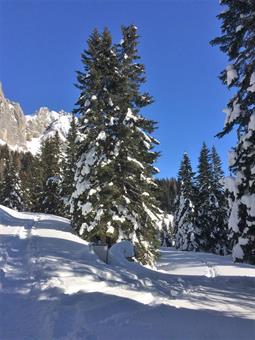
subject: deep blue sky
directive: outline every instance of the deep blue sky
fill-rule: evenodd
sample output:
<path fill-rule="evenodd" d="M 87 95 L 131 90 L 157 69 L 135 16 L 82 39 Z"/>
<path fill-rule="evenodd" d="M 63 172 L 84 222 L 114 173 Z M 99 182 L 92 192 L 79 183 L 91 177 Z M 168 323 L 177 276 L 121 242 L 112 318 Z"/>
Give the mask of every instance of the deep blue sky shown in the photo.
<path fill-rule="evenodd" d="M 51 109 L 71 111 L 78 96 L 78 91 L 73 85 L 76 80 L 75 70 L 81 69 L 80 54 L 86 46 L 86 40 L 93 29 L 97 27 L 101 30 L 108 25 L 115 42 L 120 40 L 120 25 L 136 24 L 140 35 L 139 51 L 147 71 L 147 80 L 146 89 L 153 95 L 155 102 L 151 107 L 144 109 L 143 114 L 159 121 L 159 128 L 154 135 L 161 141 L 160 149 L 162 153 L 157 165 L 161 171 L 160 177 L 176 176 L 182 155 L 186 151 L 190 156 L 195 169 L 203 140 L 210 146 L 215 145 L 224 163 L 224 169 L 227 173 L 227 153 L 231 145 L 234 145 L 234 136 L 229 136 L 219 140 L 213 136 L 223 127 L 224 117 L 222 110 L 226 105 L 230 95 L 227 89 L 220 83 L 218 76 L 221 70 L 226 67 L 226 58 L 217 47 L 211 47 L 208 42 L 220 33 L 220 24 L 216 16 L 221 9 L 217 0 L 122 0 L 117 1 L 35 0 L 26 1 L 20 0 L 0 0 L 0 79 L 7 97 L 20 103 L 26 114 L 31 114 L 41 106 L 47 106 Z"/>

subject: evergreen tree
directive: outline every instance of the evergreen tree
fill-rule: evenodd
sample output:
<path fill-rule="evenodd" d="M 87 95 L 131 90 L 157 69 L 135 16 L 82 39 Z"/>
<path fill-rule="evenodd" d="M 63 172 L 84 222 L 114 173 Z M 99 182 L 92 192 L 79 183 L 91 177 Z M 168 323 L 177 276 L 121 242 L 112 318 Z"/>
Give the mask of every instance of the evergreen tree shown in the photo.
<path fill-rule="evenodd" d="M 188 155 L 185 153 L 183 157 L 178 175 L 178 193 L 176 203 L 176 209 L 174 217 L 175 243 L 175 248 L 182 250 L 197 250 L 199 245 L 197 239 L 199 235 L 197 235 L 198 230 L 195 224 L 195 220 L 194 201 L 195 197 L 194 180 L 194 175 Z"/>
<path fill-rule="evenodd" d="M 31 171 L 30 172 L 29 180 L 27 188 L 28 188 L 30 203 L 31 201 L 31 211 L 36 212 L 43 212 L 43 206 L 42 208 L 41 203 L 43 200 L 43 169 L 41 157 L 41 154 L 39 154 L 34 157 L 33 158 L 31 163 L 30 166 Z"/>
<path fill-rule="evenodd" d="M 126 239 L 131 240 L 136 245 L 137 257 L 144 264 L 152 261 L 158 244 L 157 215 L 158 209 L 156 205 L 155 194 L 151 194 L 155 185 L 152 177 L 156 172 L 153 163 L 159 155 L 151 150 L 156 142 L 149 134 L 153 132 L 155 125 L 153 121 L 146 119 L 139 114 L 141 108 L 151 103 L 152 99 L 148 94 L 140 92 L 140 85 L 145 81 L 144 66 L 136 62 L 139 58 L 136 47 L 138 38 L 135 26 L 122 27 L 123 41 L 117 46 L 113 46 L 109 31 L 105 30 L 101 35 L 95 30 L 88 41 L 88 50 L 82 54 L 82 61 L 84 65 L 84 72 L 78 72 L 78 81 L 81 94 L 77 103 L 79 116 L 78 141 L 78 161 L 76 165 L 75 182 L 75 190 L 72 196 L 71 203 L 72 222 L 75 229 L 82 237 L 90 241 L 98 239 L 103 243 L 110 239 L 110 242 Z"/>
<path fill-rule="evenodd" d="M 10 156 L 9 155 L 9 149 L 7 145 L 7 144 L 3 145 L 0 145 L 0 193 L 1 191 L 2 185 L 4 177 L 4 173 L 6 165 L 7 160 Z"/>
<path fill-rule="evenodd" d="M 228 251 L 228 238 L 227 221 L 228 207 L 226 195 L 224 189 L 224 175 L 220 158 L 217 152 L 215 147 L 213 145 L 211 153 L 212 175 L 212 180 L 211 201 L 215 203 L 211 205 L 212 213 L 212 229 L 211 233 L 212 237 L 212 252 L 219 254 L 225 255 Z"/>
<path fill-rule="evenodd" d="M 221 74 L 221 80 L 230 88 L 235 88 L 235 93 L 227 104 L 225 125 L 223 131 L 217 135 L 221 137 L 227 134 L 236 126 L 237 128 L 237 145 L 233 148 L 230 159 L 230 168 L 232 172 L 236 177 L 235 182 L 231 189 L 234 197 L 228 224 L 231 234 L 233 238 L 232 242 L 233 246 L 232 254 L 234 261 L 246 261 L 255 264 L 255 174 L 254 170 L 255 164 L 255 66 L 255 2 L 252 0 L 222 0 L 220 4 L 227 6 L 223 12 L 217 16 L 222 22 L 222 35 L 211 42 L 214 45 L 219 45 L 221 50 L 227 54 L 230 64 Z"/>
<path fill-rule="evenodd" d="M 63 211 L 63 203 L 61 193 L 61 163 L 60 156 L 61 152 L 60 147 L 60 141 L 58 133 L 56 132 L 55 136 L 46 139 L 42 144 L 41 150 L 42 184 L 42 189 L 39 200 L 42 212 L 52 214 L 61 215 Z"/>
<path fill-rule="evenodd" d="M 155 181 L 158 186 L 158 190 L 156 192 L 156 196 L 160 206 L 160 209 L 169 214 L 174 214 L 175 208 L 175 203 L 177 192 L 177 182 L 175 178 L 164 178 L 160 179 L 156 179 Z"/>
<path fill-rule="evenodd" d="M 205 143 L 203 143 L 198 162 L 198 173 L 196 179 L 197 196 L 196 199 L 196 223 L 199 230 L 200 235 L 199 240 L 199 250 L 206 251 L 211 251 L 213 242 L 212 237 L 212 230 L 213 218 L 212 207 L 215 207 L 215 201 L 212 195 L 212 187 L 213 183 L 212 174 L 212 168 L 211 161 L 210 152 Z"/>
<path fill-rule="evenodd" d="M 13 159 L 9 156 L 6 160 L 6 164 L 5 167 L 3 180 L 2 185 L 0 199 L 0 203 L 3 205 L 16 210 L 21 211 L 23 210 L 25 206 L 23 198 L 24 197 L 24 193 L 22 189 L 21 180 L 20 181 L 19 171 L 17 167 L 15 167 Z"/>
<path fill-rule="evenodd" d="M 165 247 L 169 247 L 172 246 L 173 241 L 174 237 L 174 231 L 173 224 L 172 215 L 168 214 L 164 212 L 162 215 L 161 220 L 161 227 L 160 236 L 161 246 Z"/>
<path fill-rule="evenodd" d="M 64 198 L 64 204 L 65 216 L 70 217 L 70 199 L 72 194 L 74 190 L 74 179 L 75 169 L 77 158 L 77 148 L 76 143 L 77 133 L 76 118 L 74 114 L 73 114 L 69 131 L 67 137 L 65 155 L 63 163 L 63 174 L 62 189 L 61 193 Z"/>
<path fill-rule="evenodd" d="M 33 201 L 32 196 L 35 192 L 35 188 L 36 187 L 32 186 L 32 179 L 34 174 L 33 171 L 32 165 L 34 161 L 34 156 L 29 152 L 27 152 L 23 154 L 22 153 L 19 155 L 20 159 L 20 176 L 24 194 L 24 200 L 26 208 L 26 210 L 32 210 L 33 205 Z"/>

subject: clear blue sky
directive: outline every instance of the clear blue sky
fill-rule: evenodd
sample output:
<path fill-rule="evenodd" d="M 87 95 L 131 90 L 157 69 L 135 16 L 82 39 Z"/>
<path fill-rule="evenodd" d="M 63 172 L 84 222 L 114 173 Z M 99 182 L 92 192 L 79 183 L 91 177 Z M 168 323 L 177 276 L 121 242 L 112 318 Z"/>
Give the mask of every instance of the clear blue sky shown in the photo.
<path fill-rule="evenodd" d="M 109 27 L 115 41 L 120 41 L 120 25 L 136 24 L 140 35 L 139 51 L 147 71 L 147 80 L 146 89 L 153 95 L 155 102 L 151 107 L 144 109 L 143 114 L 159 121 L 159 128 L 154 135 L 161 141 L 160 149 L 162 153 L 157 165 L 161 171 L 160 177 L 176 176 L 183 153 L 188 151 L 195 169 L 202 142 L 204 141 L 210 146 L 215 145 L 224 163 L 224 169 L 227 173 L 227 154 L 236 139 L 232 135 L 219 140 L 213 136 L 223 128 L 224 116 L 222 109 L 226 106 L 230 93 L 219 81 L 218 76 L 221 70 L 226 67 L 226 58 L 217 47 L 211 47 L 208 42 L 220 33 L 220 24 L 216 16 L 221 9 L 217 0 L 123 0 L 116 1 L 36 0 L 0 0 L 0 77 L 7 97 L 20 103 L 26 114 L 31 114 L 41 106 L 47 106 L 51 109 L 71 111 L 78 96 L 78 92 L 74 85 L 76 78 L 75 71 L 81 69 L 80 54 L 86 46 L 86 41 L 92 30 L 96 27 L 102 30 L 105 26 Z"/>

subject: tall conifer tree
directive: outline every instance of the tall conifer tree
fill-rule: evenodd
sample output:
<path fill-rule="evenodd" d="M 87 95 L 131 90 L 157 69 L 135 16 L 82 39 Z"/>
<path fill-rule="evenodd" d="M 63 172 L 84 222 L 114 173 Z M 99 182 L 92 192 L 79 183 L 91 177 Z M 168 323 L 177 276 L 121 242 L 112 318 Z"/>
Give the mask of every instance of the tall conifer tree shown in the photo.
<path fill-rule="evenodd" d="M 195 224 L 195 218 L 194 203 L 195 197 L 194 178 L 194 174 L 191 165 L 190 160 L 187 153 L 185 153 L 182 160 L 178 176 L 178 194 L 176 202 L 176 210 L 174 216 L 175 242 L 175 248 L 182 250 L 197 250 L 199 245 L 198 244 L 198 237 L 197 232 L 198 230 Z"/>
<path fill-rule="evenodd" d="M 246 261 L 251 263 L 255 263 L 255 155 L 255 4 L 254 0 L 222 0 L 221 5 L 226 6 L 224 11 L 217 16 L 222 22 L 221 29 L 222 35 L 211 42 L 214 45 L 219 45 L 221 50 L 226 53 L 230 63 L 227 67 L 221 74 L 221 80 L 230 88 L 234 88 L 236 92 L 227 104 L 225 125 L 223 131 L 217 136 L 221 137 L 227 134 L 236 126 L 237 128 L 237 143 L 231 152 L 230 163 L 230 168 L 232 172 L 236 177 L 234 184 L 229 190 L 232 191 L 234 198 L 228 224 L 233 240 L 232 239 L 233 249 L 232 253 L 234 261 Z"/>
<path fill-rule="evenodd" d="M 14 164 L 13 158 L 12 158 L 10 154 L 9 153 L 9 157 L 7 157 L 6 162 L 4 173 L 4 177 L 3 179 L 0 197 L 0 203 L 10 208 L 20 211 L 24 210 L 25 206 L 24 199 L 24 194 L 19 174 L 19 170 Z"/>
<path fill-rule="evenodd" d="M 64 214 L 68 217 L 70 217 L 70 202 L 71 196 L 74 190 L 74 178 L 75 170 L 77 159 L 77 147 L 76 143 L 77 133 L 77 124 L 75 115 L 73 114 L 69 131 L 67 137 L 66 145 L 65 156 L 63 160 L 63 175 L 61 195 L 63 196 Z"/>
<path fill-rule="evenodd" d="M 216 206 L 215 205 L 215 201 L 212 192 L 213 179 L 212 170 L 210 151 L 204 142 L 203 143 L 200 154 L 198 162 L 198 171 L 196 179 L 196 187 L 197 191 L 196 204 L 196 224 L 199 230 L 200 235 L 199 240 L 199 250 L 208 251 L 212 251 L 213 237 L 212 232 L 213 216 L 212 207 Z"/>
<path fill-rule="evenodd" d="M 42 179 L 42 190 L 40 199 L 41 211 L 46 213 L 60 215 L 63 213 L 63 203 L 61 193 L 61 163 L 60 156 L 61 152 L 60 147 L 60 140 L 57 132 L 54 137 L 47 138 L 42 144 L 41 153 Z"/>
<path fill-rule="evenodd" d="M 213 145 L 211 153 L 212 177 L 211 204 L 212 218 L 212 233 L 211 231 L 212 239 L 212 251 L 215 253 L 225 255 L 228 251 L 229 246 L 228 241 L 228 234 L 227 221 L 228 209 L 227 198 L 224 189 L 224 174 L 222 168 L 221 161 L 215 147 Z"/>
<path fill-rule="evenodd" d="M 140 92 L 140 86 L 145 80 L 144 66 L 138 63 L 137 46 L 137 32 L 135 26 L 122 27 L 123 41 L 117 46 L 112 45 L 110 33 L 106 29 L 101 35 L 95 30 L 88 41 L 88 50 L 83 53 L 82 60 L 84 67 L 84 72 L 78 72 L 78 81 L 81 94 L 77 103 L 79 116 L 78 145 L 78 159 L 75 177 L 75 190 L 72 196 L 71 211 L 73 215 L 72 220 L 74 227 L 81 236 L 89 240 L 100 238 L 101 242 L 105 243 L 108 237 L 113 242 L 118 240 L 127 239 L 132 241 L 136 246 L 138 258 L 144 263 L 152 262 L 157 245 L 157 217 L 158 209 L 156 205 L 155 195 L 150 195 L 155 185 L 152 176 L 158 171 L 152 166 L 158 155 L 152 149 L 156 141 L 149 134 L 155 129 L 155 122 L 144 118 L 139 113 L 141 108 L 151 103 L 152 99 L 148 94 Z"/>

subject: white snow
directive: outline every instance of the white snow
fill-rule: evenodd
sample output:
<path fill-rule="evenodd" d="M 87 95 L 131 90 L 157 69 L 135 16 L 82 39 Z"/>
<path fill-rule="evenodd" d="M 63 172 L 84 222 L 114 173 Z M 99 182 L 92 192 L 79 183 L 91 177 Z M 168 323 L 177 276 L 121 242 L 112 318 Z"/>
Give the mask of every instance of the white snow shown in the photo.
<path fill-rule="evenodd" d="M 233 65 L 228 65 L 226 69 L 227 75 L 227 84 L 228 86 L 232 84 L 232 83 L 238 76 L 236 71 Z"/>
<path fill-rule="evenodd" d="M 242 259 L 244 257 L 244 253 L 240 244 L 238 243 L 237 243 L 233 246 L 232 255 L 234 259 Z"/>
<path fill-rule="evenodd" d="M 236 28 L 236 33 L 242 30 L 243 26 L 244 25 L 238 25 Z"/>
<path fill-rule="evenodd" d="M 97 137 L 96 140 L 103 140 L 103 142 L 106 138 L 106 134 L 105 131 L 101 131 Z"/>
<path fill-rule="evenodd" d="M 139 166 L 140 168 L 144 169 L 144 167 L 142 163 L 135 159 L 129 156 L 128 155 L 127 160 L 133 162 Z"/>
<path fill-rule="evenodd" d="M 228 190 L 229 192 L 233 192 L 236 197 L 237 189 L 236 182 L 234 177 L 230 176 L 224 178 L 224 184 L 225 190 Z"/>
<path fill-rule="evenodd" d="M 133 122 L 131 121 L 136 121 L 138 120 L 138 116 L 133 114 L 132 110 L 129 108 L 128 109 L 124 120 L 124 124 L 131 122 L 129 121 Z"/>
<path fill-rule="evenodd" d="M 110 264 L 119 265 L 128 265 L 128 261 L 127 258 L 131 258 L 135 256 L 134 247 L 130 241 L 125 240 L 115 244 L 110 248 L 109 253 L 109 262 Z"/>
<path fill-rule="evenodd" d="M 146 268 L 137 263 L 125 260 L 126 256 L 132 255 L 132 245 L 127 243 L 114 246 L 111 251 L 112 264 L 104 264 L 91 251 L 88 243 L 72 233 L 68 220 L 56 216 L 41 214 L 20 213 L 0 206 L 0 338 L 4 340 L 42 339 L 46 340 L 99 339 L 154 339 L 199 340 L 254 339 L 255 305 L 255 267 L 243 264 L 234 264 L 229 256 L 223 257 L 211 254 L 192 252 L 182 252 L 169 248 L 162 248 L 155 268 Z"/>
<path fill-rule="evenodd" d="M 82 215 L 84 216 L 89 213 L 92 209 L 93 207 L 91 202 L 86 202 L 82 207 Z"/>
<path fill-rule="evenodd" d="M 54 111 L 50 111 L 49 109 L 45 108 L 41 108 L 36 115 L 30 116 L 25 116 L 27 121 L 37 121 L 40 117 L 43 113 L 44 125 L 45 123 L 45 129 L 39 137 L 32 138 L 26 142 L 26 151 L 28 151 L 35 155 L 39 152 L 42 142 L 51 137 L 55 136 L 56 132 L 58 132 L 59 137 L 62 142 L 65 142 L 67 137 L 70 126 L 72 116 L 70 114 L 63 111 L 58 112 Z"/>
<path fill-rule="evenodd" d="M 228 124 L 232 123 L 234 120 L 238 118 L 241 113 L 240 104 L 239 105 L 237 98 L 233 103 L 233 107 L 232 109 L 228 107 L 223 110 L 226 114 L 225 125 L 225 127 L 227 123 Z"/>
<path fill-rule="evenodd" d="M 245 206 L 246 204 L 247 210 L 248 208 L 249 214 L 250 216 L 255 217 L 255 194 L 252 194 L 248 195 L 243 195 L 241 199 L 241 201 Z"/>
<path fill-rule="evenodd" d="M 114 106 L 113 102 L 111 98 L 109 98 L 109 104 L 111 107 Z"/>
<path fill-rule="evenodd" d="M 254 113 L 250 116 L 250 120 L 248 125 L 248 129 L 252 131 L 255 131 L 255 113 Z"/>
<path fill-rule="evenodd" d="M 253 92 L 255 92 L 255 72 L 253 72 L 250 79 L 250 87 L 248 87 L 248 91 Z"/>
<path fill-rule="evenodd" d="M 236 152 L 234 150 L 230 150 L 232 151 L 229 151 L 228 156 L 228 162 L 229 166 L 231 166 L 235 164 L 236 160 Z"/>

